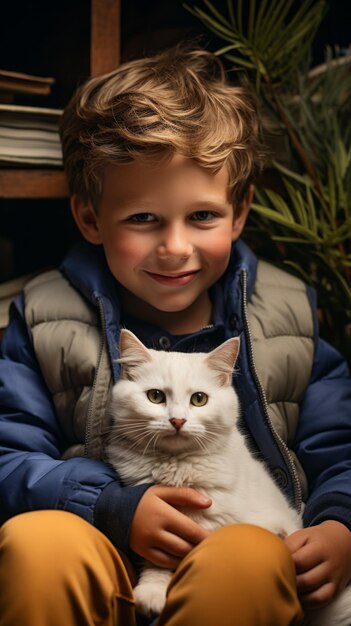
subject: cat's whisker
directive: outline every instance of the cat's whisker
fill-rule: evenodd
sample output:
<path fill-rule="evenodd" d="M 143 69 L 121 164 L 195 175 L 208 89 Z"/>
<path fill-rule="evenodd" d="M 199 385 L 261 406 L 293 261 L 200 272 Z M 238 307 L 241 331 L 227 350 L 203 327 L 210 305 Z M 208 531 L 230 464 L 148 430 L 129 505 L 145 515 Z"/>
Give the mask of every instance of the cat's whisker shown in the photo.
<path fill-rule="evenodd" d="M 156 452 L 157 446 L 158 441 L 160 437 L 160 434 L 158 433 L 157 432 L 154 438 L 154 440 L 153 444 L 154 442 L 153 448 L 154 452 Z"/>
<path fill-rule="evenodd" d="M 122 438 L 119 434 L 119 440 L 123 439 L 128 442 L 128 446 L 127 446 L 129 450 L 138 449 L 143 449 L 143 453 L 144 455 L 144 451 L 149 445 L 151 439 L 152 441 L 153 433 L 148 432 L 144 432 L 141 434 L 136 438 L 131 439 L 130 437 L 124 437 Z M 145 440 L 147 440 L 147 443 L 145 447 L 144 446 Z"/>
<path fill-rule="evenodd" d="M 145 430 L 147 426 L 147 424 L 121 424 L 117 423 L 113 430 L 113 432 L 117 435 L 124 432 L 132 433 L 136 432 L 145 432 Z"/>
<path fill-rule="evenodd" d="M 208 452 L 208 449 L 203 438 L 204 437 L 202 437 L 195 435 L 194 438 L 194 442 L 198 447 L 201 450 L 205 452 Z"/>
<path fill-rule="evenodd" d="M 207 433 L 211 434 L 214 436 L 215 436 L 224 432 L 228 430 L 229 429 L 225 426 L 221 424 L 219 424 L 213 423 L 209 429 L 208 428 Z"/>
<path fill-rule="evenodd" d="M 204 439 L 210 441 L 218 441 L 218 432 L 214 432 L 208 431 L 204 434 Z"/>
<path fill-rule="evenodd" d="M 146 446 L 143 451 L 143 455 L 145 455 L 152 442 L 154 443 L 154 447 L 153 445 L 154 451 L 156 448 L 156 444 L 159 437 L 159 433 L 151 433 L 151 436 Z"/>
<path fill-rule="evenodd" d="M 124 425 L 126 426 L 120 426 L 118 425 L 115 430 L 117 435 L 124 432 L 131 433 L 145 432 L 145 425 L 140 425 L 130 426 Z"/>
<path fill-rule="evenodd" d="M 125 418 L 123 419 L 119 418 L 117 424 L 122 427 L 134 426 L 135 427 L 144 427 L 148 424 L 149 420 L 147 419 L 142 419 L 138 418 L 133 422 L 131 418 Z"/>
<path fill-rule="evenodd" d="M 212 448 L 218 444 L 218 438 L 215 433 L 211 432 L 213 433 L 207 431 L 207 432 L 202 434 L 201 437 L 195 435 L 194 437 L 194 441 L 197 445 L 199 449 L 200 449 L 206 453 L 209 453 Z"/>
<path fill-rule="evenodd" d="M 139 434 L 137 432 L 133 433 L 130 433 L 132 432 L 127 430 L 124 432 L 118 430 L 118 431 L 109 435 L 110 444 L 117 444 L 121 440 L 132 440 L 131 435 L 130 437 L 131 434 L 135 435 Z M 142 434 L 142 431 L 140 431 L 140 434 Z"/>

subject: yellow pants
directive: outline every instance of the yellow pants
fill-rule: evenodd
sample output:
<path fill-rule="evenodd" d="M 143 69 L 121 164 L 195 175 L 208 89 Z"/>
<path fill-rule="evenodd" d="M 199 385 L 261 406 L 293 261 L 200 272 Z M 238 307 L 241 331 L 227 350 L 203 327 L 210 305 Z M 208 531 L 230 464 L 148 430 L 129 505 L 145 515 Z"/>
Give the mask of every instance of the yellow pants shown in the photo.
<path fill-rule="evenodd" d="M 105 536 L 79 517 L 63 511 L 41 511 L 18 515 L 0 527 L 0 626 L 135 626 L 136 622 L 129 566 Z M 301 624 L 302 613 L 296 592 L 294 567 L 290 556 L 282 540 L 258 527 L 246 525 L 233 525 L 214 532 L 184 559 L 174 575 L 169 590 L 166 606 L 156 626 L 284 626 Z"/>

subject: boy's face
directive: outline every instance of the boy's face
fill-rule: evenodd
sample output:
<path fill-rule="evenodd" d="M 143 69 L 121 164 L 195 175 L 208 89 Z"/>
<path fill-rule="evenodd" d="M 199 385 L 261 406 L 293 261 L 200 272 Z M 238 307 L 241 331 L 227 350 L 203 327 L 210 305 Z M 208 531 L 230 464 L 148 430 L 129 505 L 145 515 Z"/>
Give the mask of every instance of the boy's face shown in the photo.
<path fill-rule="evenodd" d="M 126 311 L 136 316 L 157 324 L 174 333 L 193 332 L 211 321 L 211 304 L 207 290 L 222 276 L 228 265 L 232 241 L 239 237 L 245 222 L 248 207 L 244 206 L 240 217 L 235 218 L 228 192 L 229 175 L 225 167 L 214 175 L 191 160 L 176 154 L 170 161 L 153 165 L 137 162 L 107 167 L 104 178 L 102 196 L 97 216 L 91 207 L 76 199 L 72 203 L 73 212 L 81 232 L 90 242 L 103 245 L 110 270 L 122 287 L 122 303 Z"/>

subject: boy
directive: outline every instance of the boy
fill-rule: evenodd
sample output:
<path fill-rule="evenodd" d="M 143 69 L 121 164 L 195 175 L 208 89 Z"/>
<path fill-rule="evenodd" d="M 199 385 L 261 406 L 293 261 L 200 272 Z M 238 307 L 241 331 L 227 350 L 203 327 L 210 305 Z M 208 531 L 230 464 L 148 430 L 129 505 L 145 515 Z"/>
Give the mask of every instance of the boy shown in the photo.
<path fill-rule="evenodd" d="M 72 212 L 84 239 L 65 259 L 60 270 L 47 273 L 31 281 L 12 309 L 12 321 L 3 339 L 1 368 L 0 483 L 2 521 L 8 520 L 0 530 L 0 613 L 2 626 L 135 625 L 131 582 L 135 579 L 132 563 L 138 556 L 176 570 L 158 626 L 232 626 L 282 626 L 302 623 L 302 605 L 312 607 L 327 604 L 350 582 L 351 572 L 351 387 L 346 366 L 336 351 L 317 337 L 313 295 L 299 280 L 257 260 L 240 239 L 250 205 L 252 185 L 262 163 L 255 106 L 245 89 L 227 84 L 221 64 L 209 52 L 179 48 L 148 59 L 132 61 L 106 76 L 92 79 L 78 91 L 64 113 L 61 128 L 64 162 L 70 187 Z M 235 384 L 240 398 L 243 420 L 253 453 L 261 455 L 291 502 L 299 509 L 305 500 L 304 519 L 306 528 L 283 540 L 262 529 L 244 525 L 229 526 L 210 535 L 179 511 L 179 507 L 206 508 L 212 503 L 194 490 L 151 485 L 124 488 L 103 458 L 104 415 L 111 383 L 118 378 L 117 347 L 120 327 L 131 328 L 147 346 L 159 349 L 208 351 L 232 335 L 241 335 L 241 348 Z"/>

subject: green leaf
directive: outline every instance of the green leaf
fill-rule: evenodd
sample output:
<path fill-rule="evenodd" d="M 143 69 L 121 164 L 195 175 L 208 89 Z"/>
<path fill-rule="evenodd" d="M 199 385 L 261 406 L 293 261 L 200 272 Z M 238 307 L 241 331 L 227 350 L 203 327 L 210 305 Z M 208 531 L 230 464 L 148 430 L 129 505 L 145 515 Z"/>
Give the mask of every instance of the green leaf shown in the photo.
<path fill-rule="evenodd" d="M 225 57 L 226 58 L 234 63 L 235 65 L 243 67 L 249 69 L 256 69 L 256 65 L 252 61 L 244 59 L 244 58 L 229 54 L 226 54 Z"/>
<path fill-rule="evenodd" d="M 334 173 L 333 169 L 330 164 L 328 167 L 328 199 L 331 217 L 335 221 L 337 211 L 336 188 Z"/>
<path fill-rule="evenodd" d="M 265 8 L 268 0 L 261 0 L 259 12 L 256 17 L 256 4 L 255 0 L 251 0 L 249 8 L 248 27 L 248 39 L 254 43 L 255 41 L 254 32 L 255 34 L 255 25 L 257 29 L 257 21 L 259 18 L 259 14 L 262 7 Z"/>
<path fill-rule="evenodd" d="M 313 195 L 310 187 L 306 186 L 305 189 L 307 205 L 309 209 L 308 214 L 308 221 L 311 231 L 317 234 L 318 232 L 318 226 L 319 222 L 318 222 L 315 204 Z"/>
<path fill-rule="evenodd" d="M 209 0 L 203 0 L 203 1 L 211 12 L 215 17 L 218 22 L 223 24 L 224 26 L 230 30 L 232 25 L 231 24 L 216 8 Z"/>
<path fill-rule="evenodd" d="M 265 12 L 262 11 L 262 15 L 261 19 L 257 16 L 256 26 L 255 41 L 260 40 L 261 44 L 261 49 L 267 50 L 270 43 L 275 41 L 277 35 L 284 27 L 285 19 L 293 4 L 293 0 L 288 0 L 284 3 L 279 0 L 278 1 L 268 2 L 269 6 Z"/>
<path fill-rule="evenodd" d="M 273 164 L 276 169 L 282 174 L 290 178 L 295 181 L 304 185 L 304 186 L 308 186 L 313 187 L 313 184 L 310 178 L 306 173 L 302 175 L 284 166 L 280 163 L 276 161 L 273 161 Z"/>
<path fill-rule="evenodd" d="M 230 50 L 239 49 L 243 49 L 243 46 L 241 42 L 235 42 L 235 43 L 224 46 L 224 47 L 217 50 L 216 49 L 215 55 L 218 56 L 227 55 L 227 54 Z"/>
<path fill-rule="evenodd" d="M 243 21 L 242 4 L 242 0 L 237 0 L 237 16 L 236 16 L 238 28 L 238 32 L 242 37 L 243 35 Z"/>
<path fill-rule="evenodd" d="M 185 6 L 191 13 L 197 17 L 217 35 L 227 41 L 232 42 L 235 37 L 235 33 L 230 26 L 227 27 L 222 23 L 212 18 L 206 13 L 202 10 L 197 7 L 192 9 L 186 5 Z"/>
<path fill-rule="evenodd" d="M 311 275 L 303 270 L 303 268 L 298 264 L 290 260 L 286 259 L 284 261 L 284 265 L 291 267 L 299 274 L 301 275 L 306 284 L 311 284 Z"/>
<path fill-rule="evenodd" d="M 284 181 L 290 200 L 293 206 L 295 211 L 295 215 L 299 223 L 304 227 L 308 228 L 309 222 L 307 215 L 306 208 L 301 194 L 299 190 L 293 187 L 288 181 Z"/>
<path fill-rule="evenodd" d="M 293 216 L 287 204 L 283 198 L 278 194 L 272 190 L 268 189 L 265 189 L 265 194 L 277 211 L 278 211 L 283 215 L 291 222 L 294 220 Z"/>
<path fill-rule="evenodd" d="M 298 233 L 307 239 L 313 242 L 318 244 L 322 243 L 322 240 L 307 228 L 298 223 L 290 220 L 286 217 L 273 209 L 253 203 L 251 208 L 258 213 L 272 221 L 277 223 L 294 232 Z"/>
<path fill-rule="evenodd" d="M 235 16 L 233 8 L 233 4 L 232 0 L 227 0 L 227 8 L 229 16 L 229 18 L 234 28 L 236 29 L 236 23 Z"/>
<path fill-rule="evenodd" d="M 287 243 L 291 243 L 305 245 L 310 245 L 310 241 L 306 239 L 297 237 L 290 236 L 276 235 L 272 235 L 272 240 Z"/>

